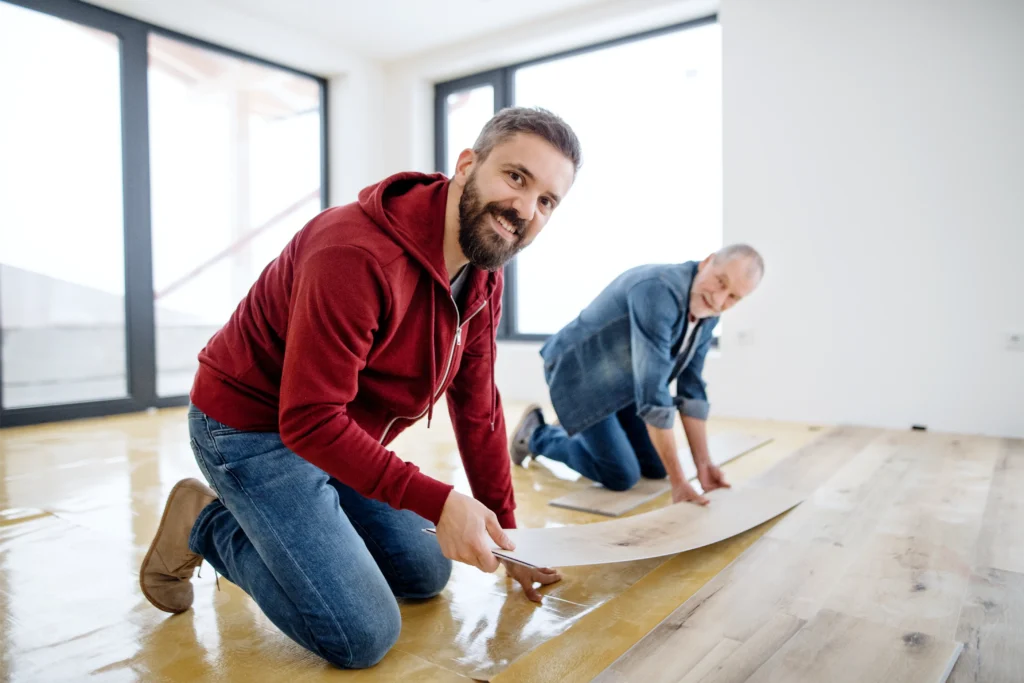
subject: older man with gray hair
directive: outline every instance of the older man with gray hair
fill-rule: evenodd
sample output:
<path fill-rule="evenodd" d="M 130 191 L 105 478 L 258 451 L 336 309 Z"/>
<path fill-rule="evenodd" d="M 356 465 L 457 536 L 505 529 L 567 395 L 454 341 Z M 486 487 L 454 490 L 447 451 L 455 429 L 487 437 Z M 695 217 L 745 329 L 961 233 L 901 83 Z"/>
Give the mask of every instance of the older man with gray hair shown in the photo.
<path fill-rule="evenodd" d="M 679 411 L 703 492 L 729 486 L 719 468 L 710 461 L 705 425 L 709 407 L 702 371 L 719 316 L 755 290 L 764 275 L 764 261 L 757 251 L 746 244 L 729 245 L 699 262 L 646 265 L 630 269 L 611 282 L 592 303 L 541 347 L 545 376 L 560 425 L 547 425 L 539 405 L 529 406 L 511 436 L 510 457 L 518 466 L 531 456 L 541 455 L 566 464 L 581 474 L 613 490 L 628 490 L 641 478 L 671 479 L 673 502 L 709 503 L 686 480 L 679 460 L 673 431 L 674 413 Z M 677 396 L 670 395 L 669 385 L 675 379 Z"/>

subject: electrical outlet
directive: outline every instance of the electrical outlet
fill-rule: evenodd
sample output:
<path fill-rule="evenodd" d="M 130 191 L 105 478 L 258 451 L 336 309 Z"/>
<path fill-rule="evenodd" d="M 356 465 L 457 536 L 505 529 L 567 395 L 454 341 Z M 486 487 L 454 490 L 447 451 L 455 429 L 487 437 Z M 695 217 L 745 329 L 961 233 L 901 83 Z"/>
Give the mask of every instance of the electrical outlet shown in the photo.
<path fill-rule="evenodd" d="M 1006 338 L 1006 348 L 1011 351 L 1024 351 L 1024 333 L 1009 333 Z"/>

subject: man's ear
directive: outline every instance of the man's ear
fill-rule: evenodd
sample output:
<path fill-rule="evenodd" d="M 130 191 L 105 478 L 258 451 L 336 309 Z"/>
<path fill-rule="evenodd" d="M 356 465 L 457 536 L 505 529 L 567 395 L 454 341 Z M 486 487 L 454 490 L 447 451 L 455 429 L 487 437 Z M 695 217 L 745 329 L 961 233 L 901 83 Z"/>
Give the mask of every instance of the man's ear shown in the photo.
<path fill-rule="evenodd" d="M 453 180 L 457 180 L 460 185 L 464 185 L 476 161 L 476 153 L 471 149 L 467 148 L 460 152 L 459 156 L 456 162 Z"/>

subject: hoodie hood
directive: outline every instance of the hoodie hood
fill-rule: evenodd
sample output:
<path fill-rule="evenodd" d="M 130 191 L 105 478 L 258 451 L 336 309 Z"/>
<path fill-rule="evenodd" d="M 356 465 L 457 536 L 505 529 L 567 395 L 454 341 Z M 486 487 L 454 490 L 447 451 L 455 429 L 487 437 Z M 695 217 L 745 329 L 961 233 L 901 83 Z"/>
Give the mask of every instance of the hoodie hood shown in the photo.
<path fill-rule="evenodd" d="M 386 232 L 411 255 L 442 285 L 449 285 L 444 255 L 444 232 L 446 206 L 450 182 L 442 173 L 424 174 L 409 172 L 391 176 L 376 184 L 364 188 L 358 195 L 358 204 L 380 228 Z"/>
<path fill-rule="evenodd" d="M 358 201 L 360 208 L 426 270 L 450 298 L 451 288 L 444 256 L 444 239 L 447 204 L 450 180 L 441 173 L 428 174 L 405 172 L 393 175 L 360 191 Z M 499 275 L 468 265 L 477 271 L 468 283 L 465 300 L 472 306 L 479 300 L 481 284 L 485 287 L 485 297 L 487 302 L 491 341 L 490 357 L 491 373 L 491 429 L 494 430 L 497 401 L 497 393 L 494 375 L 495 342 L 494 315 L 492 297 Z M 437 394 L 436 340 L 436 287 L 431 289 L 431 398 Z M 434 399 L 430 399 L 428 407 L 428 429 L 432 418 Z"/>

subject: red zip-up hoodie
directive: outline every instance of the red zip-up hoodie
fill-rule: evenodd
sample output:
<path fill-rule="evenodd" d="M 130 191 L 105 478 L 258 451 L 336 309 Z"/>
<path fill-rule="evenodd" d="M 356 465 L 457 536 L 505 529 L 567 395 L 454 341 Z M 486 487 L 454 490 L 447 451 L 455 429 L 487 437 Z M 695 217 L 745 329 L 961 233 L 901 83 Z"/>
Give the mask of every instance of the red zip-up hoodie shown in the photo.
<path fill-rule="evenodd" d="M 363 495 L 419 514 L 436 524 L 452 486 L 433 479 L 385 448 L 399 433 L 425 415 L 431 416 L 434 402 L 445 392 L 458 444 L 473 495 L 496 513 L 503 528 L 515 527 L 513 493 L 503 413 L 494 380 L 495 326 L 501 312 L 502 275 L 471 267 L 459 309 L 452 298 L 442 248 L 449 181 L 440 174 L 401 173 L 360 191 L 357 203 L 326 209 L 301 229 L 261 275 L 227 322 L 199 354 L 200 365 L 190 396 L 194 405 L 212 418 L 241 431 L 277 431 L 288 448 Z"/>

